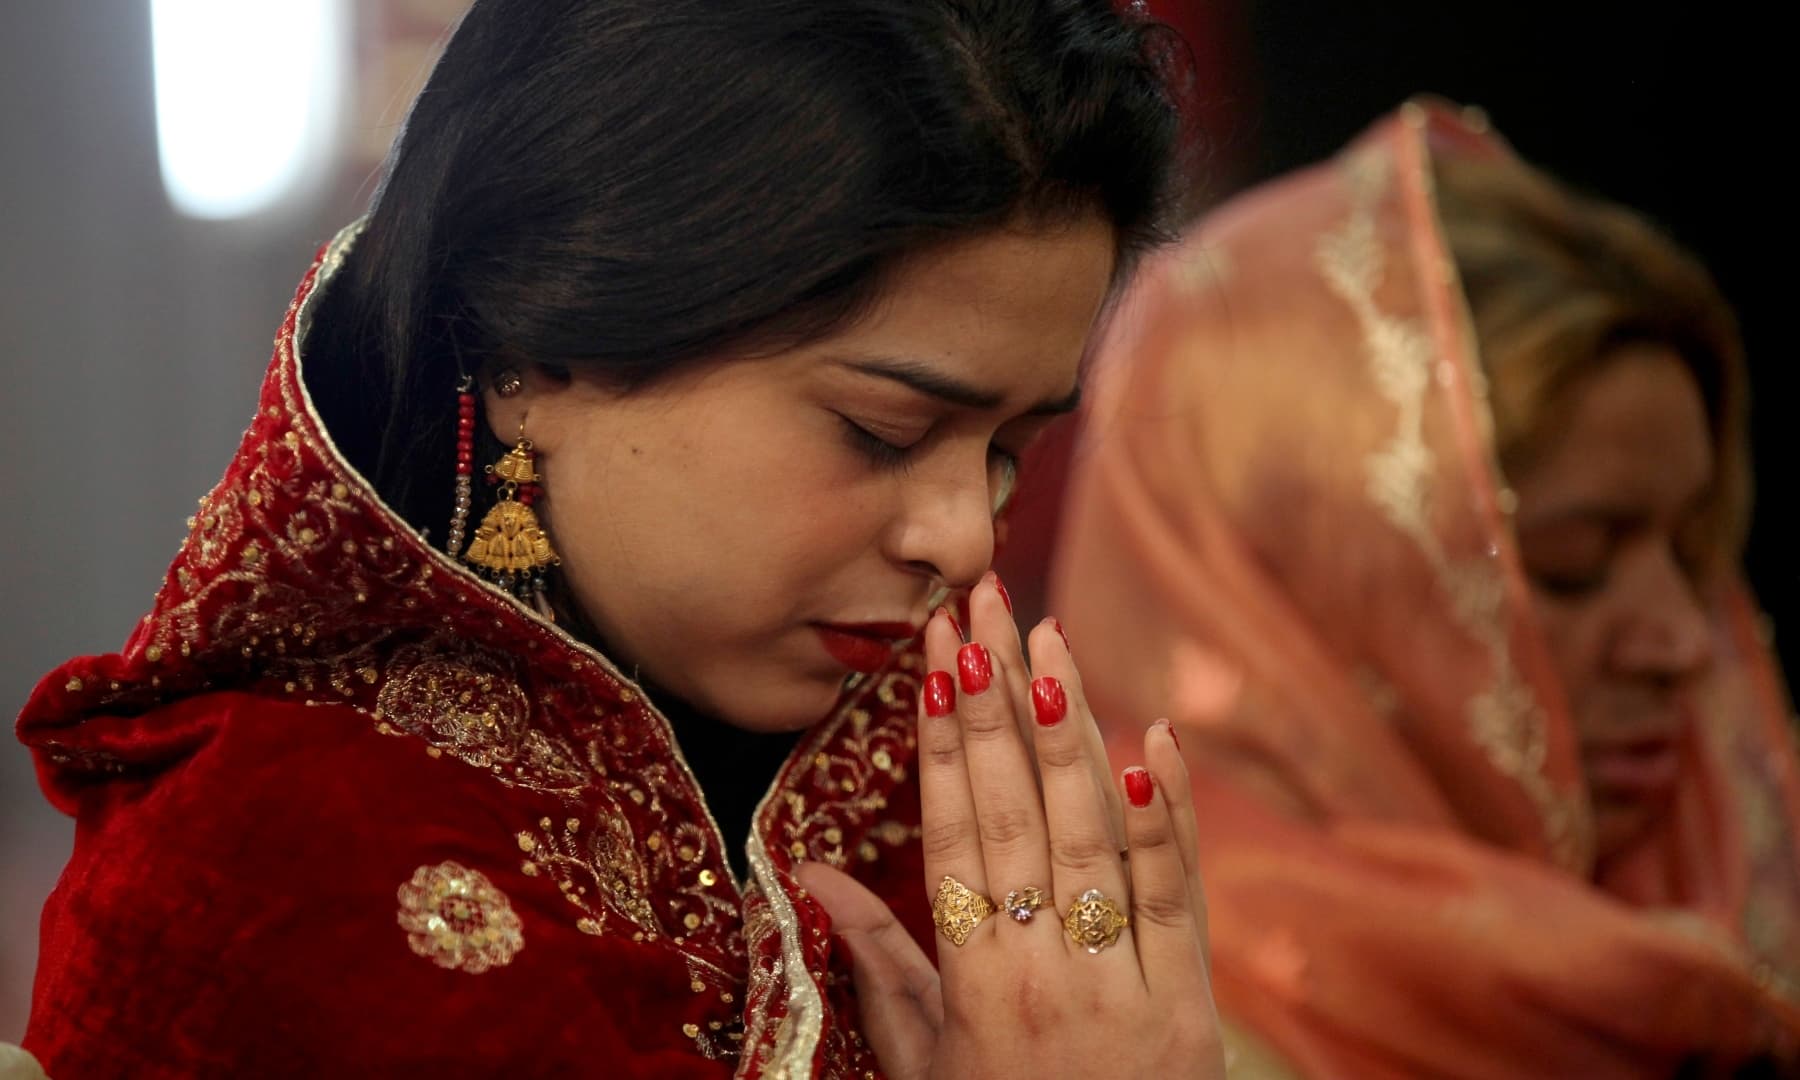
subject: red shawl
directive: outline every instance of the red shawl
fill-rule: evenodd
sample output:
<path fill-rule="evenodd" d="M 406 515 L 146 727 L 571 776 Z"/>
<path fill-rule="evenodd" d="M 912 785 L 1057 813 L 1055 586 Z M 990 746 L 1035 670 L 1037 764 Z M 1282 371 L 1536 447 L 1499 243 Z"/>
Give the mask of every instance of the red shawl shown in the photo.
<path fill-rule="evenodd" d="M 877 1066 L 854 1029 L 854 1005 L 821 908 L 794 884 L 797 863 L 819 859 L 859 875 L 930 941 L 917 849 L 918 796 L 910 774 L 918 654 L 859 684 L 802 740 L 758 810 L 748 852 L 754 881 L 736 881 L 721 836 L 665 719 L 612 663 L 465 571 L 396 517 L 335 448 L 303 386 L 300 352 L 313 293 L 347 257 L 349 232 L 322 251 L 282 324 L 255 418 L 220 484 L 204 499 L 153 606 L 119 653 L 71 660 L 39 684 L 17 723 L 52 802 L 78 819 L 75 853 L 45 909 L 33 1011 L 25 1043 L 53 1076 L 517 1075 L 768 1076 L 857 1074 Z"/>

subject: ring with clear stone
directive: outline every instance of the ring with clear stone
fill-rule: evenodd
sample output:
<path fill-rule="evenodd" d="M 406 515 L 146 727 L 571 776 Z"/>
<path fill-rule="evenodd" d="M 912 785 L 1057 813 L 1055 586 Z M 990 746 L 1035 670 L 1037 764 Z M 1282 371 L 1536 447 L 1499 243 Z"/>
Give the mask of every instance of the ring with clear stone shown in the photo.
<path fill-rule="evenodd" d="M 1038 909 L 1048 905 L 1049 900 L 1044 891 L 1035 886 L 1028 886 L 1022 889 L 1010 891 L 1005 897 L 1001 906 L 1002 910 L 1017 922 L 1022 923 L 1029 922 Z"/>

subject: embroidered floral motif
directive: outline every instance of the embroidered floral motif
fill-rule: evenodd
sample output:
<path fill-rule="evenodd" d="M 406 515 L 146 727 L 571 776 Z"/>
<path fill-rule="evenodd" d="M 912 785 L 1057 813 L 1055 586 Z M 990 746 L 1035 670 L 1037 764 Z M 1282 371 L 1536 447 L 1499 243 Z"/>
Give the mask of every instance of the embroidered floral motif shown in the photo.
<path fill-rule="evenodd" d="M 692 1041 L 701 1055 L 711 1060 L 730 1060 L 738 1057 L 744 1041 L 743 1020 L 738 1003 L 744 988 L 742 980 L 726 976 L 713 967 L 695 962 L 690 958 L 688 965 L 689 988 L 696 997 L 702 1011 L 712 1013 L 714 1018 L 687 1022 L 682 1025 L 683 1034 Z"/>
<path fill-rule="evenodd" d="M 848 851 L 859 850 L 863 838 L 884 818 L 888 805 L 887 794 L 908 775 L 903 763 L 913 757 L 917 737 L 908 719 L 920 685 L 917 674 L 905 668 L 884 674 L 826 726 L 813 751 L 804 784 L 795 784 L 782 793 L 783 822 L 775 835 L 785 838 L 788 851 L 794 858 L 821 861 L 840 868 L 849 862 Z"/>
<path fill-rule="evenodd" d="M 585 914 L 575 924 L 582 932 L 598 936 L 607 931 L 611 911 L 621 914 L 636 928 L 634 940 L 652 940 L 662 932 L 647 897 L 646 871 L 636 852 L 629 826 L 621 815 L 598 815 L 599 828 L 584 835 L 581 819 L 570 817 L 560 827 L 549 817 L 539 820 L 537 833 L 520 832 L 516 839 L 527 858 L 522 869 L 530 876 L 546 875 L 555 880 L 565 899 Z"/>
<path fill-rule="evenodd" d="M 531 724 L 531 706 L 513 674 L 496 654 L 487 650 L 455 649 L 438 642 L 436 647 L 407 646 L 396 650 L 381 680 L 376 704 L 380 718 L 398 730 L 424 738 L 426 742 L 475 767 L 498 771 L 515 785 L 546 793 L 576 795 L 593 776 L 574 748 Z"/>
<path fill-rule="evenodd" d="M 398 892 L 400 906 L 397 921 L 407 932 L 410 949 L 440 967 L 476 974 L 509 964 L 524 946 L 521 923 L 507 898 L 484 875 L 450 860 L 434 866 L 420 866 Z"/>

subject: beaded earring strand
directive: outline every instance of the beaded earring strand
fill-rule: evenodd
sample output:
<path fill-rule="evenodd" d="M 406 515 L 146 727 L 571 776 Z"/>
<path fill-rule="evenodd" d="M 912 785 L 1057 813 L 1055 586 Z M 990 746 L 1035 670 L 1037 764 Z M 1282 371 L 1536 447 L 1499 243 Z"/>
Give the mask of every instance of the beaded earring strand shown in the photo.
<path fill-rule="evenodd" d="M 524 601 L 530 602 L 545 619 L 555 621 L 548 599 L 548 569 L 561 563 L 533 508 L 542 495 L 541 476 L 536 472 L 534 446 L 526 436 L 523 417 L 515 446 L 496 463 L 486 468 L 488 483 L 498 486 L 496 501 L 484 517 L 462 558 L 490 581 Z M 518 373 L 508 370 L 496 377 L 495 390 L 502 397 L 513 397 L 523 388 Z M 457 508 L 463 519 L 452 525 L 466 524 L 467 511 L 460 501 Z M 459 457 L 459 486 L 463 460 Z M 467 428 L 472 438 L 472 419 Z"/>
<path fill-rule="evenodd" d="M 446 540 L 446 550 L 454 558 L 460 555 L 465 537 L 467 522 L 472 505 L 473 448 L 476 417 L 476 401 L 473 378 L 463 374 L 458 385 L 458 415 L 454 509 Z"/>

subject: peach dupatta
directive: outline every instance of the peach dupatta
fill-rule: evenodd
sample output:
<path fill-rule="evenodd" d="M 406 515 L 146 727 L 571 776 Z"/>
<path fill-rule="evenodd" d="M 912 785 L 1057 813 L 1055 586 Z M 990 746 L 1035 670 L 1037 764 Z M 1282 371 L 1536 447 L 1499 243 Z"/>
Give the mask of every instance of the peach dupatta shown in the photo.
<path fill-rule="evenodd" d="M 1422 101 L 1379 124 L 1335 159 L 1239 197 L 1141 275 L 1098 365 L 1095 400 L 1081 438 L 1053 588 L 1098 710 L 1124 732 L 1170 709 L 1194 764 L 1219 1006 L 1309 1077 L 1634 1077 L 1793 1059 L 1800 1041 L 1800 884 L 1794 828 L 1800 814 L 1785 698 L 1741 589 L 1717 609 L 1718 663 L 1695 705 L 1703 711 L 1668 825 L 1596 881 L 1588 807 L 1571 722 L 1518 565 L 1471 326 L 1433 208 L 1432 155 L 1480 154 L 1502 168 L 1516 159 L 1480 120 Z"/>

